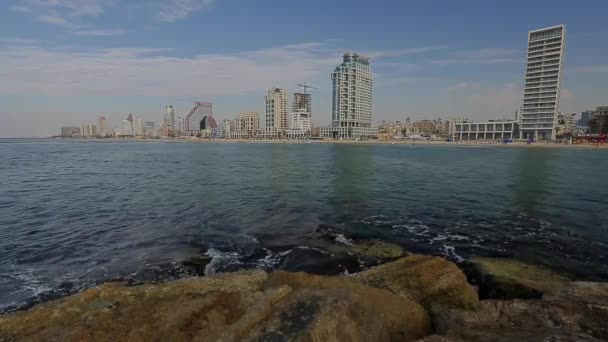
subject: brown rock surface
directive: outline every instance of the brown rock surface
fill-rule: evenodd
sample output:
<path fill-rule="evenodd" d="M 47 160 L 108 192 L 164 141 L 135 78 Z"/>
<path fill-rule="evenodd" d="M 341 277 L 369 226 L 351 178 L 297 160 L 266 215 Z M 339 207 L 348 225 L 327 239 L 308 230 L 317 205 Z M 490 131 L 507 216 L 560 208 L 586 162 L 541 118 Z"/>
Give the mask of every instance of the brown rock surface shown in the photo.
<path fill-rule="evenodd" d="M 348 278 L 315 276 L 303 273 L 274 272 L 270 275 L 266 285 L 267 290 L 281 286 L 288 286 L 298 294 L 289 301 L 293 307 L 300 306 L 306 308 L 314 307 L 313 303 L 317 301 L 317 312 L 314 316 L 303 340 L 308 341 L 412 341 L 431 333 L 431 325 L 429 316 L 421 305 L 411 300 L 397 296 L 387 290 L 372 288 Z M 280 317 L 291 310 L 278 310 L 273 326 L 278 327 L 278 331 L 282 331 Z M 280 336 L 287 336 L 281 332 Z"/>
<path fill-rule="evenodd" d="M 569 283 L 569 279 L 553 272 L 542 267 L 526 264 L 516 260 L 495 258 L 473 258 L 467 264 L 466 270 L 471 280 L 479 285 L 480 293 L 480 298 L 505 299 L 537 299 L 542 298 L 544 294 L 558 290 Z"/>
<path fill-rule="evenodd" d="M 484 300 L 479 303 L 475 310 L 449 310 L 435 316 L 435 326 L 437 333 L 469 341 L 596 341 L 606 337 L 601 325 L 605 322 L 605 316 L 595 314 L 583 305 L 574 303 L 539 300 Z"/>
<path fill-rule="evenodd" d="M 413 255 L 353 275 L 352 277 L 370 286 L 387 289 L 400 296 L 413 299 L 428 307 L 439 306 L 458 308 L 470 308 L 478 303 L 478 297 L 474 288 L 468 283 L 465 275 L 455 264 L 440 257 Z"/>
<path fill-rule="evenodd" d="M 0 316 L 0 341 L 240 341 L 412 341 L 430 334 L 430 318 L 419 304 L 397 296 L 388 291 L 369 287 L 347 279 L 278 272 L 269 277 L 264 271 L 248 271 L 201 278 L 193 278 L 152 285 L 127 286 L 115 283 L 105 284 L 70 297 L 40 305 L 30 310 Z"/>

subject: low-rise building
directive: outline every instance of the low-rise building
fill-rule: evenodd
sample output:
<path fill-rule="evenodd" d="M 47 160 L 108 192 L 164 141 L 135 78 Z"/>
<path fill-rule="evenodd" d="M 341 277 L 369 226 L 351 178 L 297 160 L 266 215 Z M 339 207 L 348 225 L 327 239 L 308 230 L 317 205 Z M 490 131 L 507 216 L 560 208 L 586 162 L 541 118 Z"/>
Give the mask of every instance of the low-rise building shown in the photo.
<path fill-rule="evenodd" d="M 516 138 L 516 134 L 518 133 L 518 126 L 517 121 L 499 121 L 490 120 L 486 122 L 455 122 L 454 127 L 454 131 L 452 135 L 452 139 L 461 141 L 464 140 L 508 140 Z"/>
<path fill-rule="evenodd" d="M 348 139 L 376 139 L 378 135 L 378 127 L 321 127 L 319 131 L 321 137 L 326 138 L 345 140 Z"/>
<path fill-rule="evenodd" d="M 80 136 L 81 128 L 77 127 L 60 127 L 61 137 L 65 137 L 69 138 L 73 137 Z"/>

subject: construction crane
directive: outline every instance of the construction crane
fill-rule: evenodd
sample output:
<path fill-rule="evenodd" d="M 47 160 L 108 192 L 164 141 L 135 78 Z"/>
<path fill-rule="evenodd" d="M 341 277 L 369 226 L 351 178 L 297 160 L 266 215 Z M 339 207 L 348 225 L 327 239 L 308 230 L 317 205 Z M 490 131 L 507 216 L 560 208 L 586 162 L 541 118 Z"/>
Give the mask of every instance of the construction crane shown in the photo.
<path fill-rule="evenodd" d="M 319 90 L 318 88 L 311 86 L 308 85 L 307 82 L 304 82 L 304 84 L 298 84 L 298 86 L 302 87 L 304 90 L 304 94 L 307 94 L 307 89 L 314 89 Z"/>

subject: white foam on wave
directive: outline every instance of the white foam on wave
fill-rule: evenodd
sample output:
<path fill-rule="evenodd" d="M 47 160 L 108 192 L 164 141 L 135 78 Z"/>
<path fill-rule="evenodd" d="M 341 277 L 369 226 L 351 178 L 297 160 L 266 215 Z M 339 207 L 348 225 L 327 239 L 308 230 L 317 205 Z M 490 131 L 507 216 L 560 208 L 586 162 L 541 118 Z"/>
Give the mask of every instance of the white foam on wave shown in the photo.
<path fill-rule="evenodd" d="M 353 245 L 353 243 L 350 239 L 346 238 L 343 234 L 339 234 L 335 237 L 335 241 L 342 244 L 349 246 Z"/>
<path fill-rule="evenodd" d="M 211 261 L 205 266 L 205 270 L 204 272 L 206 276 L 215 274 L 220 267 L 224 267 L 228 265 L 236 264 L 240 264 L 239 258 L 239 254 L 235 252 L 224 252 L 211 248 L 204 254 L 211 257 Z"/>
<path fill-rule="evenodd" d="M 442 247 L 442 251 L 445 256 L 452 259 L 456 260 L 456 262 L 460 263 L 464 261 L 465 259 L 461 256 L 456 253 L 455 248 L 456 247 L 446 244 L 445 243 Z"/>

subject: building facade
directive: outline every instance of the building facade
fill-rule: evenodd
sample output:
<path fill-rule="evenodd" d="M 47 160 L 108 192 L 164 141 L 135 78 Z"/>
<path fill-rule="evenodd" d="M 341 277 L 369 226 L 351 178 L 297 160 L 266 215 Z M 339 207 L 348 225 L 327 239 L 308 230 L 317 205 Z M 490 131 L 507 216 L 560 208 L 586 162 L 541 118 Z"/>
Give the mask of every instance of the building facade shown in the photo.
<path fill-rule="evenodd" d="M 292 105 L 292 112 L 295 112 L 301 109 L 303 109 L 312 116 L 312 111 L 311 94 L 305 93 L 294 93 L 294 99 Z"/>
<path fill-rule="evenodd" d="M 61 135 L 61 137 L 72 137 L 80 135 L 81 129 L 82 128 L 76 127 L 61 127 L 60 129 Z"/>
<path fill-rule="evenodd" d="M 589 133 L 593 135 L 608 135 L 608 106 L 601 106 L 596 108 L 596 109 L 593 113 L 589 122 Z"/>
<path fill-rule="evenodd" d="M 96 125 L 90 124 L 83 124 L 85 125 L 81 125 L 80 132 L 81 137 L 95 137 L 97 136 L 97 132 Z"/>
<path fill-rule="evenodd" d="M 198 101 L 194 103 L 194 106 L 186 117 L 184 121 L 184 133 L 190 135 L 195 134 L 208 128 L 217 128 L 217 124 L 215 123 L 215 119 L 213 119 L 213 106 L 211 102 L 198 102 Z"/>
<path fill-rule="evenodd" d="M 589 126 L 589 122 L 593 114 L 593 111 L 591 110 L 587 111 L 583 111 L 580 118 L 577 122 L 577 126 L 581 128 L 586 128 Z"/>
<path fill-rule="evenodd" d="M 265 124 L 266 130 L 274 130 L 281 131 L 288 128 L 288 94 L 287 90 L 279 88 L 272 88 L 269 89 L 265 98 L 266 117 Z"/>
<path fill-rule="evenodd" d="M 102 116 L 98 118 L 97 123 L 97 135 L 101 137 L 105 137 L 108 134 L 107 129 L 107 121 L 105 117 L 106 116 Z"/>
<path fill-rule="evenodd" d="M 520 139 L 537 140 L 548 140 L 555 139 L 556 132 L 555 130 L 559 113 L 560 91 L 564 62 L 566 30 L 564 25 L 560 25 L 528 32 L 528 48 L 524 95 L 524 102 L 519 115 L 520 127 Z"/>
<path fill-rule="evenodd" d="M 173 133 L 176 129 L 175 124 L 175 111 L 173 105 L 166 105 L 165 108 L 165 113 L 163 123 L 164 123 L 165 135 L 169 135 Z"/>
<path fill-rule="evenodd" d="M 343 62 L 335 68 L 331 76 L 332 82 L 332 126 L 354 128 L 360 127 L 371 128 L 372 118 L 372 101 L 373 81 L 369 58 L 361 56 L 355 53 L 349 52 L 343 55 Z"/>
<path fill-rule="evenodd" d="M 137 118 L 136 119 L 134 125 L 134 135 L 139 136 L 144 136 L 144 122 L 143 118 L 139 117 Z"/>
<path fill-rule="evenodd" d="M 231 132 L 231 135 L 235 137 L 245 138 L 254 137 L 259 129 L 259 114 L 256 112 L 244 112 L 237 114 L 234 120 L 234 132 Z"/>
<path fill-rule="evenodd" d="M 490 140 L 495 141 L 502 140 L 500 141 L 514 139 L 517 137 L 518 129 L 518 125 L 517 121 L 488 121 L 486 122 L 455 122 L 454 127 L 454 131 L 452 134 L 452 139 L 456 141 L 469 140 Z"/>
<path fill-rule="evenodd" d="M 352 52 L 348 52 L 343 55 L 343 62 L 335 68 L 331 75 L 332 85 L 332 123 L 331 127 L 324 127 L 320 129 L 321 136 L 337 139 L 375 138 L 378 134 L 378 129 L 372 126 L 372 108 L 373 78 L 369 58 L 357 54 Z"/>

